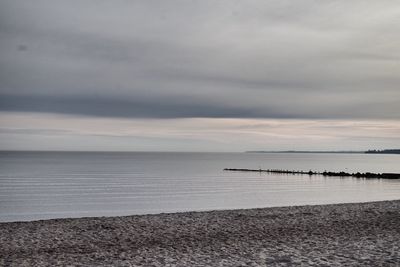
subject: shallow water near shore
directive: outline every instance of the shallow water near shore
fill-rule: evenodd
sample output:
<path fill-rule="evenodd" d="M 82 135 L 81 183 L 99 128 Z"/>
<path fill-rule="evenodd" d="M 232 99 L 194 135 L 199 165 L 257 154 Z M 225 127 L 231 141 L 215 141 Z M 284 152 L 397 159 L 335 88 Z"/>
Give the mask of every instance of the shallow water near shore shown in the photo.
<path fill-rule="evenodd" d="M 151 152 L 124 153 L 74 152 L 0 152 L 0 221 L 14 221 L 72 217 L 97 216 L 109 216 L 168 212 L 247 208 L 370 201 L 400 199 L 400 180 L 364 179 L 281 174 L 226 172 L 222 168 L 270 168 L 296 170 L 363 172 L 400 172 L 400 155 L 340 154 L 306 154 L 264 153 L 260 154 L 244 153 L 161 153 Z"/>

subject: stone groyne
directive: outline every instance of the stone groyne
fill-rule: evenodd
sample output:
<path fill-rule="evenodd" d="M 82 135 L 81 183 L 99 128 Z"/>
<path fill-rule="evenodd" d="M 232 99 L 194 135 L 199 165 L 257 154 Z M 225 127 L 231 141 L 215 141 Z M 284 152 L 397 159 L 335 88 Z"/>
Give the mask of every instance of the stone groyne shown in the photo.
<path fill-rule="evenodd" d="M 326 171 L 322 172 L 312 171 L 313 170 L 305 171 L 288 170 L 274 169 L 257 169 L 235 168 L 225 168 L 224 171 L 228 171 L 249 172 L 264 172 L 268 173 L 287 174 L 295 174 L 312 175 L 316 175 L 340 177 L 349 177 L 373 179 L 400 179 L 400 173 L 373 173 L 369 172 L 361 173 L 360 172 L 354 173 L 350 173 L 342 171 L 338 172 Z"/>

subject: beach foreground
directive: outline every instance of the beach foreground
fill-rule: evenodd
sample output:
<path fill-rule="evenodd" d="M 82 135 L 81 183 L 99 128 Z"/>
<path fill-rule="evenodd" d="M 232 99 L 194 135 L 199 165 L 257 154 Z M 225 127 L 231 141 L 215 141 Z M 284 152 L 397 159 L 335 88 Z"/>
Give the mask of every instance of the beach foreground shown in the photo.
<path fill-rule="evenodd" d="M 400 266 L 400 201 L 385 201 L 381 202 L 274 208 L 222 211 L 198 212 L 135 216 L 46 220 L 42 221 L 6 223 L 0 223 L 0 235 L 1 241 L 0 266 L 196 266 L 289 266 L 293 265 L 342 266 L 347 265 L 370 266 Z"/>

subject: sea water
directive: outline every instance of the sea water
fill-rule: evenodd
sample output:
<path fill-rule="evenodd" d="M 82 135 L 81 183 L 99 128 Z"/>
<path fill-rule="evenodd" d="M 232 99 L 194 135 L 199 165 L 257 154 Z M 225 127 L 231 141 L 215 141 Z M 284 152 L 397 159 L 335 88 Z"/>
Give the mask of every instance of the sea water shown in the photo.
<path fill-rule="evenodd" d="M 114 152 L 0 152 L 0 221 L 16 221 L 71 217 L 108 216 L 207 210 L 253 208 L 280 206 L 358 202 L 400 199 L 400 180 L 366 179 L 297 175 L 273 174 L 253 172 L 233 172 L 223 171 L 224 168 L 263 168 L 297 170 L 363 172 L 400 172 L 400 155 L 348 154 L 321 154 L 305 153 L 301 154 L 279 153 L 220 153 Z"/>

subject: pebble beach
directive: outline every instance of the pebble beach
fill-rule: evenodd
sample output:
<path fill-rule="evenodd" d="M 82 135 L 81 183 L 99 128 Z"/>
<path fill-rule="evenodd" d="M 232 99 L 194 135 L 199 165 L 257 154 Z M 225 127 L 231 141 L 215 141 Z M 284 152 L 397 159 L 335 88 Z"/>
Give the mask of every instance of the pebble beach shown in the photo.
<path fill-rule="evenodd" d="M 0 266 L 400 266 L 400 200 L 379 202 L 252 209 L 129 216 L 67 219 L 59 219 L 25 222 L 0 223 Z"/>

